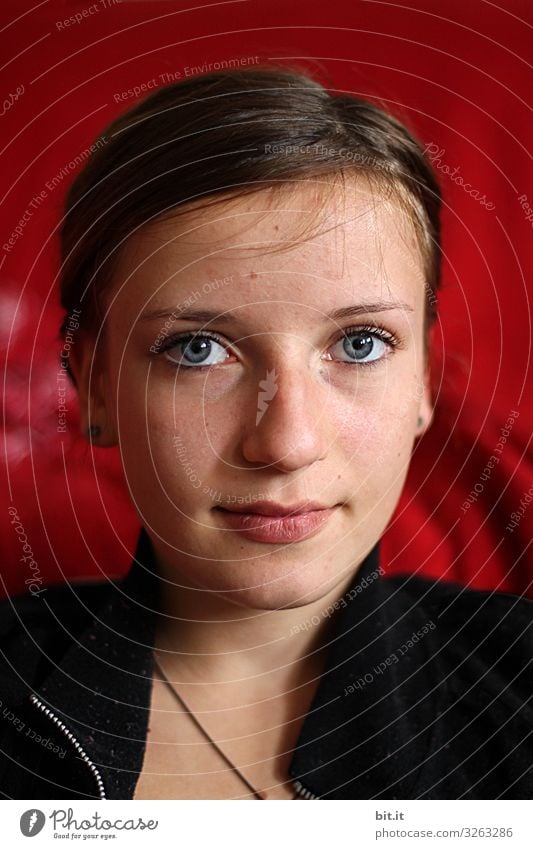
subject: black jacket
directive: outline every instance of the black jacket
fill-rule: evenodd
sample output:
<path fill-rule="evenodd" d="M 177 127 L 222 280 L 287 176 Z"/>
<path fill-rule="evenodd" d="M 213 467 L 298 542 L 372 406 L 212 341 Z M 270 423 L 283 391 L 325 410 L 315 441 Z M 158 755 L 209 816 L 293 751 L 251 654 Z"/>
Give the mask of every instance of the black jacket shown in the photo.
<path fill-rule="evenodd" d="M 322 612 L 335 618 L 335 636 L 330 646 L 327 664 L 294 750 L 290 773 L 296 788 L 306 799 L 533 799 L 533 601 L 515 595 L 467 590 L 457 585 L 407 576 L 382 577 L 378 543 L 362 564 L 337 610 Z M 0 795 L 14 799 L 131 799 L 142 767 L 150 702 L 153 640 L 159 589 L 149 537 L 142 530 L 133 566 L 123 580 L 49 587 L 39 595 L 21 594 L 0 602 Z"/>

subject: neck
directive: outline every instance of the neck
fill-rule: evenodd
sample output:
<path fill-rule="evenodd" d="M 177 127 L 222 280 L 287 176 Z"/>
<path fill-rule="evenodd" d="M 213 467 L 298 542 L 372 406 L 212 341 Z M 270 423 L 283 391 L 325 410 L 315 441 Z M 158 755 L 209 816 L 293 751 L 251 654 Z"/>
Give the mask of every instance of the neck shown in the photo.
<path fill-rule="evenodd" d="M 158 573 L 168 579 L 161 582 L 161 612 L 157 622 L 155 646 L 160 663 L 166 671 L 177 675 L 181 683 L 230 684 L 244 683 L 258 694 L 267 694 L 282 688 L 298 686 L 321 674 L 339 610 L 333 612 L 333 605 L 346 591 L 354 580 L 354 570 L 350 570 L 326 595 L 311 603 L 296 608 L 272 610 L 260 610 L 235 605 L 217 594 L 174 585 L 161 566 Z"/>

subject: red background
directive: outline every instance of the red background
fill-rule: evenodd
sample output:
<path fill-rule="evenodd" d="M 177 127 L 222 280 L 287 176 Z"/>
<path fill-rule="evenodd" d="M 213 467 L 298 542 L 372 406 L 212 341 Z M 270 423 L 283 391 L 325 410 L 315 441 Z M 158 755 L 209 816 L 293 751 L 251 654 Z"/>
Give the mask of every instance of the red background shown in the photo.
<path fill-rule="evenodd" d="M 118 577 L 129 567 L 139 528 L 114 449 L 92 449 L 79 437 L 75 394 L 68 395 L 68 434 L 57 434 L 58 308 L 53 284 L 58 268 L 56 230 L 70 171 L 51 192 L 45 185 L 86 148 L 112 117 L 132 105 L 133 99 L 118 103 L 113 95 L 165 73 L 185 72 L 185 67 L 246 56 L 285 61 L 298 56 L 328 86 L 378 100 L 408 124 L 424 144 L 442 148 L 439 174 L 445 197 L 444 228 L 445 264 L 433 382 L 437 406 L 433 427 L 418 444 L 403 496 L 382 542 L 382 563 L 389 572 L 414 571 L 479 587 L 533 595 L 531 542 L 533 527 L 533 495 L 530 280 L 533 228 L 518 200 L 524 193 L 533 207 L 529 142 L 531 134 L 531 2 L 508 0 L 501 6 L 481 0 L 410 0 L 408 8 L 393 3 L 356 0 L 328 4 L 320 0 L 240 0 L 206 5 L 156 1 L 111 3 L 102 3 L 44 2 L 32 10 L 30 3 L 4 2 L 1 13 L 5 50 L 0 90 L 4 99 L 24 85 L 20 98 L 4 106 L 2 240 L 3 246 L 37 193 L 47 191 L 12 250 L 0 249 L 1 301 L 0 344 L 5 366 L 5 509 L 2 523 L 1 593 L 22 591 L 30 576 L 6 506 L 16 507 L 44 583 L 106 574 Z M 500 461 L 487 475 L 484 471 L 512 411 L 519 413 L 498 454 Z M 92 5 L 99 8 L 80 23 L 58 30 L 58 22 Z M 449 177 L 453 169 L 494 207 L 489 209 Z M 461 505 L 477 485 L 475 501 L 465 513 Z M 516 529 L 505 528 L 516 511 L 523 513 Z"/>

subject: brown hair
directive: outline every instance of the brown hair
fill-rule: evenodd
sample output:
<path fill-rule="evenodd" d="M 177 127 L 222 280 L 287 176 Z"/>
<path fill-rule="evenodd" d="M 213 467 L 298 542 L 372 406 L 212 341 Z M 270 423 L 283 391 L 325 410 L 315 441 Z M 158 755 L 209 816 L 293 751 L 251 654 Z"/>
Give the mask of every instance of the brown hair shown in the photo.
<path fill-rule="evenodd" d="M 183 212 L 268 188 L 308 179 L 362 173 L 381 187 L 394 191 L 413 221 L 422 256 L 426 291 L 425 342 L 435 316 L 441 264 L 440 219 L 441 196 L 437 180 L 416 139 L 398 120 L 366 100 L 347 94 L 336 95 L 301 71 L 271 64 L 200 75 L 160 88 L 113 121 L 92 146 L 93 152 L 68 191 L 61 231 L 60 293 L 65 315 L 61 328 L 63 339 L 74 309 L 82 329 L 94 332 L 102 318 L 99 297 L 113 277 L 123 244 L 133 232 L 156 217 Z M 63 365 L 68 371 L 68 358 L 63 358 Z"/>

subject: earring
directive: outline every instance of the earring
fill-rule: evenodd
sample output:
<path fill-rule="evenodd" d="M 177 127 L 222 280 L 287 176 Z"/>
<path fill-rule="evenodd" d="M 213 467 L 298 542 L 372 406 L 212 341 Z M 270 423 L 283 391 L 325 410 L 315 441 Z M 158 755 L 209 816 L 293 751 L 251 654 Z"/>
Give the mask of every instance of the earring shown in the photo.
<path fill-rule="evenodd" d="M 87 431 L 89 439 L 92 440 L 96 438 L 100 435 L 101 431 L 101 427 L 98 425 L 93 425 L 93 424 L 88 427 Z"/>
<path fill-rule="evenodd" d="M 424 420 L 422 416 L 419 416 L 418 419 L 417 426 L 420 428 L 423 423 Z"/>

